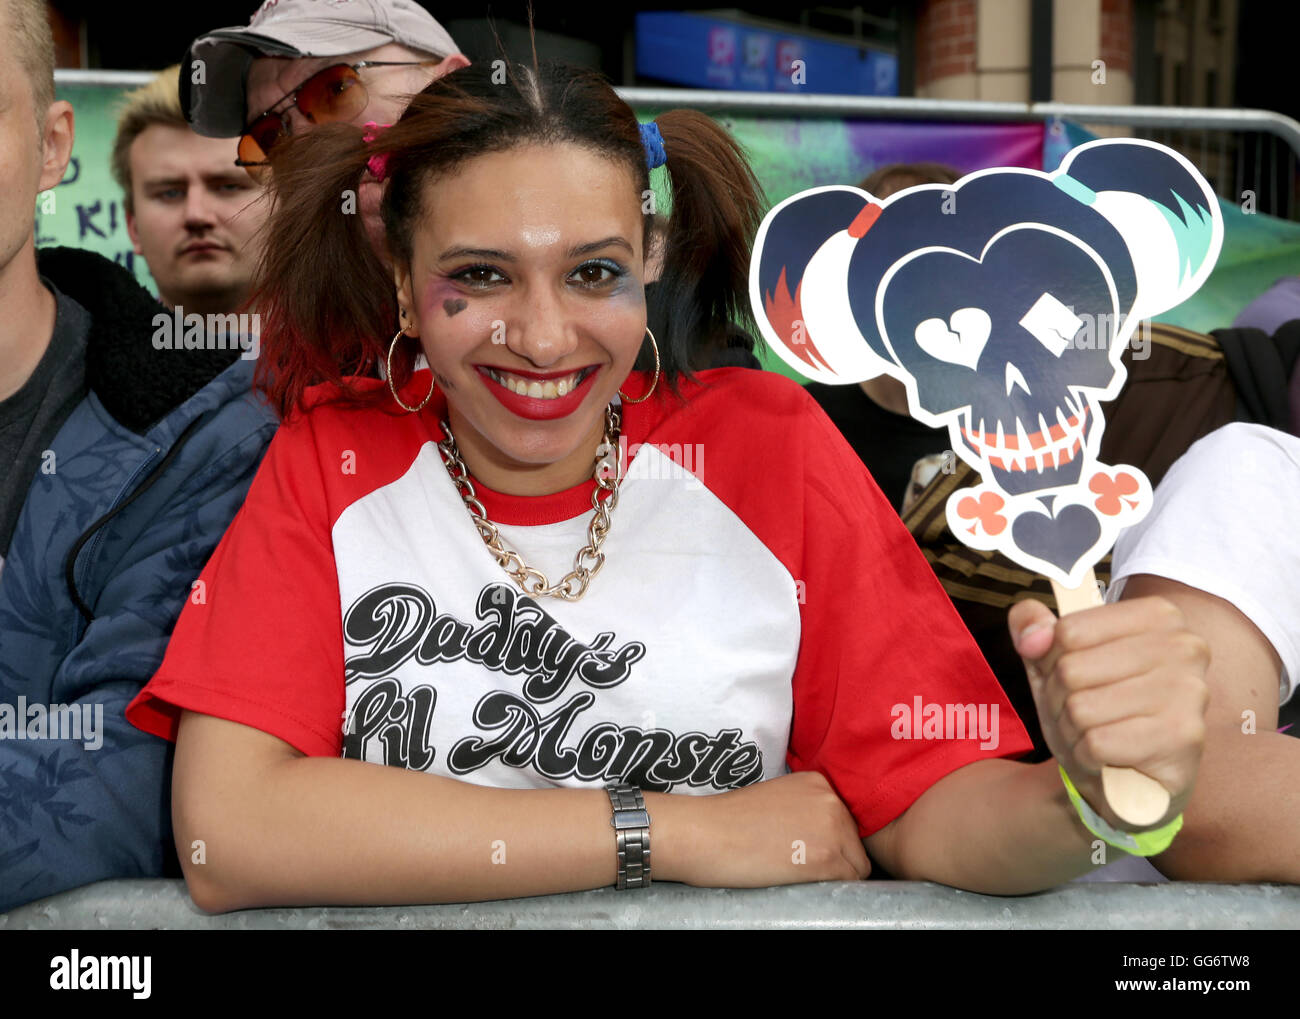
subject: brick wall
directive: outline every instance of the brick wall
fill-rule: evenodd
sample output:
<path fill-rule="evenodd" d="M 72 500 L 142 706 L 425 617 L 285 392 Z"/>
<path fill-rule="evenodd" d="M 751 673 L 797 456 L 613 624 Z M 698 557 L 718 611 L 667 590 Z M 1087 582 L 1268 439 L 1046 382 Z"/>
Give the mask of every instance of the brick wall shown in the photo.
<path fill-rule="evenodd" d="M 1101 5 L 1100 59 L 1104 61 L 1108 70 L 1131 72 L 1133 65 L 1133 23 L 1134 17 L 1132 0 L 1102 0 Z"/>
<path fill-rule="evenodd" d="M 923 87 L 938 79 L 972 73 L 976 70 L 976 0 L 926 0 L 918 17 L 916 43 L 916 79 L 918 87 Z"/>

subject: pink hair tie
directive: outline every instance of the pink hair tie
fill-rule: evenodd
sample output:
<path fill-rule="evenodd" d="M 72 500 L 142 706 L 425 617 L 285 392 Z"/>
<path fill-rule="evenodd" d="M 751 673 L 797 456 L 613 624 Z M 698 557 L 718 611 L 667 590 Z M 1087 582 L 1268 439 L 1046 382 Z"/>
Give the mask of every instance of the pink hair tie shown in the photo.
<path fill-rule="evenodd" d="M 386 178 L 388 161 L 391 153 L 373 155 L 368 159 L 367 164 L 369 171 L 376 180 L 382 181 Z M 374 142 L 379 136 L 382 131 L 393 125 L 389 124 L 381 124 L 371 121 L 364 124 L 366 131 L 363 135 L 363 141 L 367 144 Z"/>

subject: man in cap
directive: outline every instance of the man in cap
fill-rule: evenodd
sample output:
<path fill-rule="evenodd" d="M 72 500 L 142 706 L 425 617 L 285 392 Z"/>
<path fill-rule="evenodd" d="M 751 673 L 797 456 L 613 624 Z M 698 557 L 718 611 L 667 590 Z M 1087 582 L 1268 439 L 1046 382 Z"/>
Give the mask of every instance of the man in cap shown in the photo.
<path fill-rule="evenodd" d="M 420 91 L 433 79 L 470 63 L 445 29 L 414 0 L 266 0 L 246 26 L 218 29 L 195 39 L 182 63 L 180 81 L 182 108 L 197 133 L 214 137 L 239 137 L 239 160 L 255 174 L 260 173 L 268 150 L 282 138 L 326 122 L 390 124 L 399 117 L 409 96 Z"/>

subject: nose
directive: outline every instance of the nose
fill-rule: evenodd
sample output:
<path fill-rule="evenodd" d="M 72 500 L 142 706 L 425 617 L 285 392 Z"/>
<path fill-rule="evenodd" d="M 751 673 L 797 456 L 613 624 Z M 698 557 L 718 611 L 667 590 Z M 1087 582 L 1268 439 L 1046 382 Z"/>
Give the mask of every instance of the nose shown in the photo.
<path fill-rule="evenodd" d="M 184 213 L 186 229 L 194 231 L 201 231 L 214 227 L 218 220 L 212 199 L 202 182 L 195 181 L 187 190 Z"/>
<path fill-rule="evenodd" d="M 529 289 L 521 294 L 517 312 L 506 322 L 505 345 L 512 352 L 526 359 L 542 370 L 560 363 L 578 347 L 578 330 L 572 316 L 565 311 L 565 295 L 556 293 L 547 287 Z"/>

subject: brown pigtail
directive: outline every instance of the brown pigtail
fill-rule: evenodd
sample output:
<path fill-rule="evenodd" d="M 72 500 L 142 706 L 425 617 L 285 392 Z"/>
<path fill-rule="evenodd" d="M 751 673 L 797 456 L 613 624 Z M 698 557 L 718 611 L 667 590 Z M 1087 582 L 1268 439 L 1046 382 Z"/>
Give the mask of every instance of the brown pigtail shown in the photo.
<path fill-rule="evenodd" d="M 736 140 L 710 117 L 693 110 L 671 110 L 655 118 L 663 140 L 671 191 L 672 206 L 663 258 L 664 267 L 651 308 L 651 328 L 677 352 L 677 361 L 697 368 L 707 366 L 708 357 L 717 346 L 724 345 L 733 325 L 753 329 L 748 297 L 748 272 L 750 251 L 764 208 L 762 189 Z"/>
<path fill-rule="evenodd" d="M 363 143 L 361 127 L 331 123 L 276 146 L 273 164 L 274 207 L 265 227 L 269 234 L 252 303 L 264 320 L 257 382 L 283 417 L 299 404 L 306 386 L 321 382 L 342 383 L 345 375 L 373 374 L 376 363 L 383 360 L 396 326 L 397 308 L 393 276 L 373 248 L 364 227 L 361 209 L 361 187 L 370 151 Z"/>

